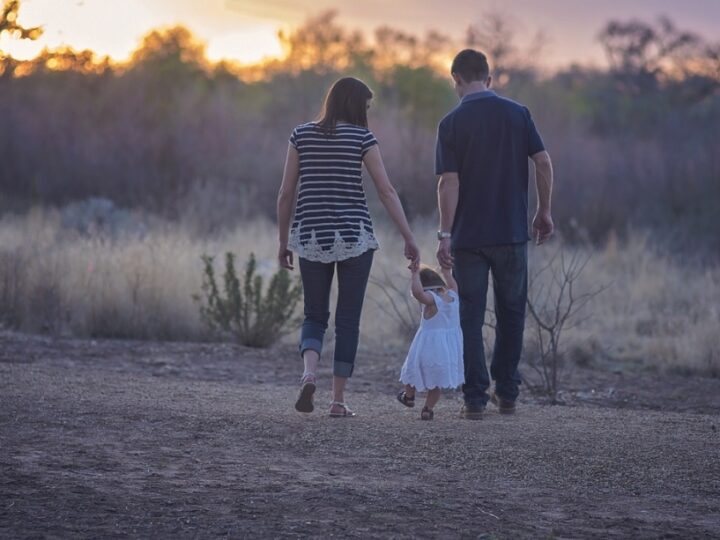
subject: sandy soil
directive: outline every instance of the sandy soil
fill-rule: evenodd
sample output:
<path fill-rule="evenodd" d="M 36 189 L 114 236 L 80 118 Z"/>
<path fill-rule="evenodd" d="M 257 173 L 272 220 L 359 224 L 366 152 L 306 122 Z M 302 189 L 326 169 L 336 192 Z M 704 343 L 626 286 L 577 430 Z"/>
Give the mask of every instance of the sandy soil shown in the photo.
<path fill-rule="evenodd" d="M 574 370 L 565 397 L 569 406 L 550 406 L 525 393 L 518 414 L 507 418 L 491 411 L 478 423 L 459 419 L 457 395 L 449 393 L 438 405 L 435 422 L 420 422 L 418 409 L 405 410 L 393 400 L 401 357 L 362 354 L 347 399 L 360 415 L 352 419 L 331 419 L 324 414 L 329 384 L 327 368 L 322 371 L 320 410 L 307 419 L 292 412 L 299 366 L 291 348 L 257 351 L 227 345 L 61 340 L 0 333 L 0 538 L 228 537 L 552 538 L 685 538 L 720 537 L 720 380 L 592 370 Z"/>

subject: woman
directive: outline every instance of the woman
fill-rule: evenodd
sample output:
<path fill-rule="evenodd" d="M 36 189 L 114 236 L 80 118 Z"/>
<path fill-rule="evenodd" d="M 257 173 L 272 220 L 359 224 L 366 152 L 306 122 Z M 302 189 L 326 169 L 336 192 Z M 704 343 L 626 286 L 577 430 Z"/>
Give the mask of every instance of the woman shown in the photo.
<path fill-rule="evenodd" d="M 378 247 L 362 184 L 362 163 L 366 166 L 384 206 L 405 240 L 405 256 L 413 266 L 419 265 L 419 252 L 396 191 L 388 179 L 377 142 L 368 127 L 367 114 L 373 94 L 362 81 L 349 77 L 338 80 L 329 90 L 319 120 L 295 127 L 290 138 L 283 178 L 277 201 L 279 233 L 279 263 L 284 268 L 293 269 L 293 251 L 298 255 L 304 295 L 304 320 L 301 331 L 300 350 L 304 365 L 301 388 L 295 407 L 300 412 L 313 412 L 313 398 L 316 386 L 316 372 L 329 317 L 329 301 L 332 279 L 337 268 L 338 294 L 335 318 L 336 338 L 333 369 L 333 400 L 330 407 L 330 417 L 347 417 L 355 415 L 343 401 L 347 379 L 352 375 L 358 343 L 360 317 L 374 252 Z"/>

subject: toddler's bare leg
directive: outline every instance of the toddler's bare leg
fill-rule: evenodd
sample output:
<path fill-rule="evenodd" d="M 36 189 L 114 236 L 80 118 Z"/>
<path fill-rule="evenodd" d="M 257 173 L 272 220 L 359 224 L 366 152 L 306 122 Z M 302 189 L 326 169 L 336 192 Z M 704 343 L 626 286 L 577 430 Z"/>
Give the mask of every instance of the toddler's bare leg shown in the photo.
<path fill-rule="evenodd" d="M 436 387 L 428 391 L 426 396 L 425 407 L 428 409 L 432 410 L 435 405 L 436 405 L 440 398 L 441 392 L 440 388 Z"/>

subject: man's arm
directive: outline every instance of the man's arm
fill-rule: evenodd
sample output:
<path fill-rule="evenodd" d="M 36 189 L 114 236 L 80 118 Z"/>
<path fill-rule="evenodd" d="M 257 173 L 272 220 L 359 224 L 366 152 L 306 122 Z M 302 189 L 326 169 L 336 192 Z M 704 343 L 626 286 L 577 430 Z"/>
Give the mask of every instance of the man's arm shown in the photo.
<path fill-rule="evenodd" d="M 537 210 L 533 222 L 533 235 L 537 244 L 539 245 L 545 242 L 552 234 L 554 230 L 554 224 L 551 215 L 551 205 L 553 182 L 553 171 L 551 159 L 547 151 L 543 150 L 532 155 L 531 158 L 535 164 L 537 201 Z"/>
<path fill-rule="evenodd" d="M 454 222 L 459 196 L 459 170 L 454 137 L 452 126 L 453 118 L 450 114 L 439 123 L 436 146 L 436 153 L 435 172 L 439 176 L 438 189 L 439 231 L 445 233 L 450 233 Z M 439 242 L 436 255 L 439 264 L 445 268 L 450 268 L 454 265 L 450 249 L 451 242 L 450 238 L 441 238 Z"/>
<path fill-rule="evenodd" d="M 453 224 L 457 207 L 459 196 L 459 177 L 458 173 L 452 172 L 447 172 L 440 175 L 438 186 L 439 231 L 446 232 L 450 232 Z M 438 247 L 437 256 L 440 265 L 444 268 L 451 268 L 453 265 L 453 259 L 450 252 L 450 238 L 440 239 Z"/>

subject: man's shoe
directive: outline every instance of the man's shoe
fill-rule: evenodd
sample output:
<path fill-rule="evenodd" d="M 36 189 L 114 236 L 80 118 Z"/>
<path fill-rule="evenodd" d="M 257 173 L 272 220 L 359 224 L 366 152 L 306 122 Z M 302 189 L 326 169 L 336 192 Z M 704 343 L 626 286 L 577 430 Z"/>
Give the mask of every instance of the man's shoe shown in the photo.
<path fill-rule="evenodd" d="M 494 392 L 493 392 L 491 396 L 491 400 L 493 404 L 497 406 L 499 413 L 504 414 L 514 414 L 516 411 L 516 405 L 514 401 L 507 400 L 499 396 Z"/>
<path fill-rule="evenodd" d="M 461 417 L 471 420 L 477 420 L 481 419 L 485 411 L 485 405 L 480 405 L 465 403 L 462 407 L 460 413 Z"/>

